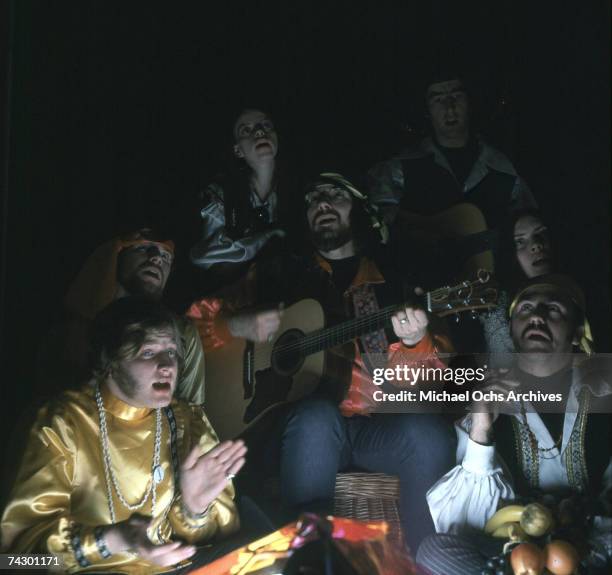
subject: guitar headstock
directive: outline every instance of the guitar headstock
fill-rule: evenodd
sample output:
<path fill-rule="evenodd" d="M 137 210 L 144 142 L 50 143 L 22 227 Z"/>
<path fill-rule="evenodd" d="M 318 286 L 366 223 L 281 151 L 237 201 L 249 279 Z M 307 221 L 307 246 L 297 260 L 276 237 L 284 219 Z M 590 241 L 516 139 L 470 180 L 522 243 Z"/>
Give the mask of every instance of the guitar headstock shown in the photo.
<path fill-rule="evenodd" d="M 491 309 L 497 305 L 498 295 L 497 285 L 489 271 L 482 269 L 476 273 L 474 277 L 461 282 L 455 285 L 442 287 L 425 294 L 427 309 L 431 312 L 441 317 L 462 312 Z"/>

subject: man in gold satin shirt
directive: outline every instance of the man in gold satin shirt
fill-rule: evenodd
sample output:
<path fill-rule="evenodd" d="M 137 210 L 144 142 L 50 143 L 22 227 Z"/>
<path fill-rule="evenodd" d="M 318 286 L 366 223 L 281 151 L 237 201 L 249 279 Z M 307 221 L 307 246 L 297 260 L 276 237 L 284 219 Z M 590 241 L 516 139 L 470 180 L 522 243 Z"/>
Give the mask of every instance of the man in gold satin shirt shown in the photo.
<path fill-rule="evenodd" d="M 246 449 L 241 441 L 219 443 L 202 409 L 173 398 L 185 351 L 174 316 L 156 302 L 127 296 L 112 303 L 95 320 L 92 340 L 94 367 L 92 380 L 79 391 L 67 391 L 41 409 L 32 430 L 18 475 L 3 515 L 1 526 L 3 552 L 24 553 L 50 553 L 58 556 L 67 572 L 114 572 L 144 574 L 190 569 L 176 564 L 193 557 L 199 565 L 208 550 L 198 552 L 196 544 L 220 542 L 240 528 L 231 480 L 244 464 Z"/>

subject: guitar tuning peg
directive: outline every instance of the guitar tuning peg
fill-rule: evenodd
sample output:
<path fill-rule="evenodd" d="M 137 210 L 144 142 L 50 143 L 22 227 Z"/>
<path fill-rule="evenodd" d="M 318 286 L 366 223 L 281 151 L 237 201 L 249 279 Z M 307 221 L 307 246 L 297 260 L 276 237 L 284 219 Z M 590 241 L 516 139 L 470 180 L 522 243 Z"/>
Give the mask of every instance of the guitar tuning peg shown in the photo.
<path fill-rule="evenodd" d="M 476 320 L 478 318 L 478 314 L 476 310 L 471 310 L 470 315 L 471 319 Z"/>
<path fill-rule="evenodd" d="M 459 314 L 455 314 L 454 317 L 454 321 L 456 324 L 460 323 L 460 319 L 461 319 Z"/>

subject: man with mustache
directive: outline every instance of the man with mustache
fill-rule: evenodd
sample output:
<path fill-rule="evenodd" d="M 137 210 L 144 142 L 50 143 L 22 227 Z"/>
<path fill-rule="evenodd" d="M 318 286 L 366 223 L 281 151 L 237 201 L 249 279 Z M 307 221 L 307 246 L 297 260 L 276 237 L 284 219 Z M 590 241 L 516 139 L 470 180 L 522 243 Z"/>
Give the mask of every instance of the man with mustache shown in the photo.
<path fill-rule="evenodd" d="M 444 367 L 437 354 L 451 350 L 449 341 L 430 325 L 430 319 L 422 309 L 409 305 L 393 314 L 391 329 L 380 329 L 330 349 L 326 355 L 326 370 L 318 389 L 314 394 L 289 406 L 284 414 L 278 415 L 264 438 L 250 435 L 247 441 L 252 454 L 250 473 L 279 473 L 283 508 L 289 515 L 306 510 L 328 513 L 332 512 L 336 474 L 348 467 L 398 476 L 400 481 L 400 513 L 403 532 L 409 546 L 414 552 L 422 538 L 434 530 L 425 499 L 425 493 L 439 475 L 451 467 L 454 449 L 453 434 L 442 418 L 429 414 L 391 414 L 375 413 L 377 406 L 372 394 L 379 389 L 372 381 L 372 358 L 385 356 L 390 364 L 416 363 L 428 367 Z M 384 259 L 380 242 L 387 239 L 386 228 L 365 196 L 346 178 L 336 173 L 322 173 L 305 188 L 305 225 L 309 240 L 304 253 L 261 265 L 246 292 L 251 293 L 251 306 L 289 304 L 307 298 L 316 299 L 324 309 L 328 327 L 357 316 L 370 314 L 388 305 L 400 303 L 413 296 L 414 277 L 409 279 L 405 263 L 397 267 Z M 190 313 L 198 316 L 205 347 L 222 345 L 232 333 L 232 301 L 202 301 L 194 305 Z M 262 485 L 257 474 L 251 481 L 250 487 Z M 271 336 L 278 327 L 277 322 L 266 331 Z"/>
<path fill-rule="evenodd" d="M 144 297 L 153 301 L 161 301 L 170 274 L 174 255 L 174 245 L 172 241 L 160 237 L 153 230 L 147 228 L 119 236 L 99 246 L 88 258 L 70 286 L 65 301 L 66 320 L 43 344 L 38 362 L 38 392 L 44 397 L 51 397 L 55 392 L 68 388 L 78 388 L 87 376 L 89 367 L 88 362 L 90 331 L 93 319 L 101 309 L 114 300 L 131 295 Z M 186 318 L 181 318 L 178 323 L 185 342 L 185 364 L 177 385 L 177 396 L 194 404 L 202 404 L 204 400 L 204 356 L 199 336 L 192 322 Z"/>
<path fill-rule="evenodd" d="M 590 495 L 593 515 L 611 517 L 609 496 L 612 485 L 612 461 L 608 418 L 611 394 L 609 362 L 595 358 L 587 359 L 593 349 L 583 292 L 571 278 L 556 273 L 532 278 L 525 283 L 510 306 L 511 332 L 517 354 L 515 367 L 492 374 L 487 384 L 487 390 L 509 397 L 509 393 L 534 392 L 559 394 L 556 400 L 500 403 L 474 403 L 471 414 L 456 426 L 458 437 L 458 464 L 429 490 L 427 497 L 438 535 L 426 539 L 419 550 L 417 560 L 431 575 L 480 574 L 489 556 L 500 553 L 505 540 L 491 538 L 479 532 L 498 508 L 519 497 L 547 495 L 550 501 L 575 494 Z M 588 560 L 602 568 L 601 573 L 612 564 L 612 520 L 601 518 L 595 521 L 592 532 L 588 534 L 592 552 Z"/>

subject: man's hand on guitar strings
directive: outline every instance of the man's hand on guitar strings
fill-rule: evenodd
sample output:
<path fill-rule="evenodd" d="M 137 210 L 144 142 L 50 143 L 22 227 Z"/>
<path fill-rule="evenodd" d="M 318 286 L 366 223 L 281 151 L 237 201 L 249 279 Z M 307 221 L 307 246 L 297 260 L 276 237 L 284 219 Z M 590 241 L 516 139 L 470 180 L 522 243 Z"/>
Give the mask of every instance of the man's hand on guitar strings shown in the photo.
<path fill-rule="evenodd" d="M 406 307 L 393 315 L 391 319 L 395 335 L 407 346 L 414 346 L 420 342 L 426 334 L 429 321 L 427 315 L 423 310 L 410 307 Z"/>
<path fill-rule="evenodd" d="M 272 340 L 279 327 L 283 309 L 282 304 L 276 309 L 236 314 L 228 320 L 228 326 L 230 331 L 233 336 L 260 343 Z"/>

